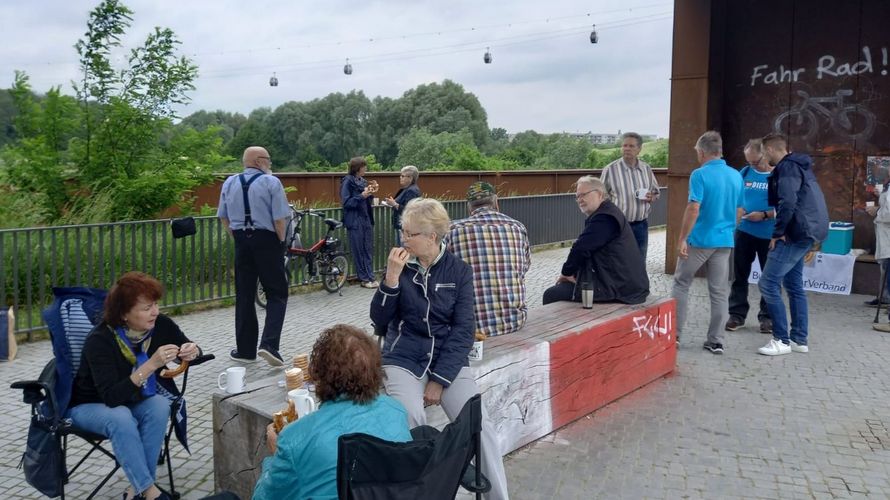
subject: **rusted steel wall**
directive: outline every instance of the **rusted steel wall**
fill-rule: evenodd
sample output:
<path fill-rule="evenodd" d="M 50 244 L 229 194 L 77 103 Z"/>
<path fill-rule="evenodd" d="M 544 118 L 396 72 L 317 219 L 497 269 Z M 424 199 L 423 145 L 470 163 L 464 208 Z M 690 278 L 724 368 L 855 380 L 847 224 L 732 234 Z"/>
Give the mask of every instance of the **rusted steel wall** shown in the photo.
<path fill-rule="evenodd" d="M 572 170 L 546 170 L 490 172 L 422 172 L 418 183 L 424 195 L 444 199 L 463 199 L 468 186 L 475 181 L 482 180 L 494 184 L 502 196 L 567 193 L 574 190 L 574 183 L 580 176 L 589 174 L 599 176 L 600 170 Z M 288 199 L 302 203 L 321 203 L 331 207 L 339 204 L 339 185 L 344 173 L 276 173 L 285 186 L 297 188 L 295 192 L 289 193 Z M 377 180 L 380 185 L 379 195 L 383 197 L 395 194 L 399 187 L 398 172 L 369 172 L 366 178 Z M 200 207 L 204 205 L 217 206 L 221 184 L 226 176 L 220 176 L 214 183 L 197 189 L 195 206 Z M 656 175 L 660 185 L 665 186 L 667 181 L 667 169 L 655 169 Z"/>
<path fill-rule="evenodd" d="M 725 158 L 736 167 L 744 163 L 742 149 L 747 140 L 776 130 L 791 136 L 791 150 L 812 155 L 814 169 L 827 200 L 831 219 L 855 222 L 854 248 L 872 248 L 874 235 L 872 219 L 864 213 L 865 202 L 877 200 L 866 188 L 866 157 L 890 155 L 890 29 L 890 2 L 883 0 L 852 0 L 841 2 L 826 0 L 679 0 L 675 1 L 674 55 L 670 133 L 669 186 L 672 194 L 669 218 L 667 268 L 672 271 L 675 263 L 674 245 L 685 203 L 686 186 L 676 185 L 696 166 L 692 149 L 696 137 L 706 129 L 717 129 L 723 134 Z M 702 46 L 709 48 L 707 56 L 702 54 Z M 701 108 L 702 101 L 707 103 L 703 114 Z"/>

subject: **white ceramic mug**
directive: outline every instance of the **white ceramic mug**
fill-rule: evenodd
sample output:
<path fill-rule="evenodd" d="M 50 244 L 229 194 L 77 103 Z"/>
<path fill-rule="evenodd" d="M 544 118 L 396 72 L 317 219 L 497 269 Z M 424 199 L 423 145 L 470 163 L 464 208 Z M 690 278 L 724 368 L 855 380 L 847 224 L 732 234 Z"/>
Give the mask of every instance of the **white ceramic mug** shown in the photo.
<path fill-rule="evenodd" d="M 230 394 L 236 394 L 244 391 L 246 368 L 244 367 L 231 367 L 226 369 L 226 371 L 219 374 L 218 381 L 218 387 Z"/>
<path fill-rule="evenodd" d="M 308 390 L 304 388 L 299 389 L 292 390 L 287 393 L 288 399 L 293 400 L 299 417 L 303 417 L 317 410 L 315 399 L 314 401 Z"/>
<path fill-rule="evenodd" d="M 475 341 L 469 353 L 468 358 L 473 361 L 481 361 L 483 357 L 483 347 L 484 341 Z"/>

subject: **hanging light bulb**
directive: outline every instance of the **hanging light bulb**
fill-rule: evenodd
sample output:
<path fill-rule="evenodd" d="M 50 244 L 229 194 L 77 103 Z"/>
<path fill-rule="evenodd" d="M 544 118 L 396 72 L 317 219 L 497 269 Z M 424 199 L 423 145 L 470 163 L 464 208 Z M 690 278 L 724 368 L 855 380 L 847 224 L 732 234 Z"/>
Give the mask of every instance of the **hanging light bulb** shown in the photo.
<path fill-rule="evenodd" d="M 595 28 L 595 24 L 594 23 L 592 32 L 590 34 L 590 43 L 595 45 L 598 41 L 598 36 L 597 32 Z"/>
<path fill-rule="evenodd" d="M 492 61 L 492 56 L 490 51 L 490 47 L 487 47 L 483 59 L 485 64 L 490 64 Z"/>
<path fill-rule="evenodd" d="M 352 65 L 349 63 L 349 59 L 347 57 L 346 62 L 346 63 L 343 70 L 346 75 L 351 75 L 353 71 L 352 69 Z"/>
<path fill-rule="evenodd" d="M 269 81 L 269 85 L 272 87 L 277 87 L 279 82 L 278 81 L 276 74 L 276 73 L 273 72 L 273 76 L 271 77 Z"/>

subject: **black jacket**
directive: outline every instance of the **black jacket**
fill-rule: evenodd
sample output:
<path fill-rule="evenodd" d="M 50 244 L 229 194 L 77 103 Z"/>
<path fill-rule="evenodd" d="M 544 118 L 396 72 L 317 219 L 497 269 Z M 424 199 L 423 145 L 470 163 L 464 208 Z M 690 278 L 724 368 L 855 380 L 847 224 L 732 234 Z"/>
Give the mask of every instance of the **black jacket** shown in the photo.
<path fill-rule="evenodd" d="M 578 284 L 575 291 L 575 296 L 580 297 L 579 289 L 583 267 L 589 262 L 593 272 L 594 302 L 617 302 L 636 304 L 644 302 L 649 294 L 649 282 L 644 262 L 631 229 L 620 209 L 609 200 L 605 200 L 596 211 L 587 218 L 584 230 L 573 245 L 562 269 L 563 275 L 576 277 Z"/>
<path fill-rule="evenodd" d="M 103 403 L 110 407 L 139 402 L 143 400 L 140 387 L 134 384 L 130 379 L 133 367 L 122 354 L 118 346 L 115 332 L 103 321 L 88 335 L 83 348 L 80 366 L 75 379 L 72 397 L 69 407 L 84 403 Z M 159 347 L 168 344 L 181 345 L 190 341 L 170 318 L 164 315 L 158 315 L 147 353 L 150 358 Z"/>
<path fill-rule="evenodd" d="M 768 179 L 768 201 L 770 206 L 776 207 L 776 221 L 773 238 L 785 237 L 789 242 L 797 242 L 805 240 L 822 241 L 827 237 L 829 220 L 824 196 L 812 170 L 812 161 L 809 156 L 803 154 L 789 153 L 778 163 Z"/>
<path fill-rule="evenodd" d="M 383 350 L 383 364 L 398 366 L 410 371 L 418 379 L 428 372 L 431 379 L 448 388 L 462 367 L 469 366 L 468 355 L 473 344 L 475 331 L 473 273 L 470 266 L 446 250 L 437 262 L 433 264 L 425 277 L 413 263 L 406 265 L 399 278 L 399 288 L 391 288 L 382 283 L 372 299 L 370 311 L 372 321 L 379 327 L 387 325 L 386 341 Z"/>
<path fill-rule="evenodd" d="M 421 196 L 421 192 L 416 184 L 412 184 L 405 188 L 401 188 L 394 197 L 394 201 L 400 206 L 396 209 L 393 209 L 392 220 L 393 228 L 397 230 L 401 229 L 401 217 L 407 203 L 413 199 Z"/>

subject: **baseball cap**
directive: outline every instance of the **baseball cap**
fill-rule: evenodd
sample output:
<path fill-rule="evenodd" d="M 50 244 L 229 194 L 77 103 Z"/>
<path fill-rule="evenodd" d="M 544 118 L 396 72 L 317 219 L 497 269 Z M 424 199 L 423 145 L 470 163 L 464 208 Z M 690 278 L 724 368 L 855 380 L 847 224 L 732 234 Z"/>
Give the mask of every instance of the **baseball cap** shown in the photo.
<path fill-rule="evenodd" d="M 496 195 L 496 190 L 492 184 L 482 181 L 477 181 L 470 185 L 467 191 L 467 201 L 474 201 Z"/>

